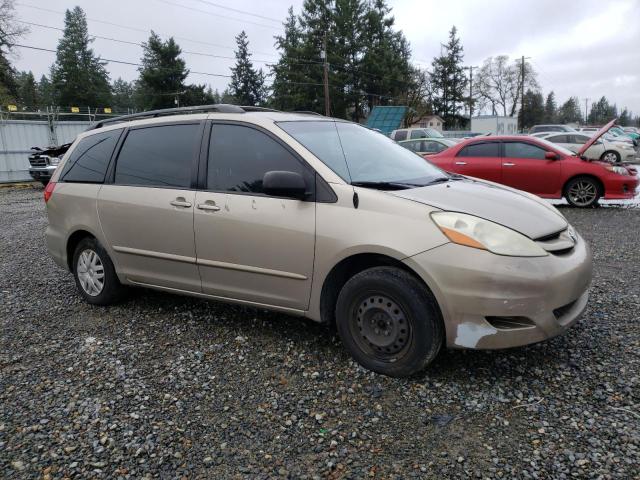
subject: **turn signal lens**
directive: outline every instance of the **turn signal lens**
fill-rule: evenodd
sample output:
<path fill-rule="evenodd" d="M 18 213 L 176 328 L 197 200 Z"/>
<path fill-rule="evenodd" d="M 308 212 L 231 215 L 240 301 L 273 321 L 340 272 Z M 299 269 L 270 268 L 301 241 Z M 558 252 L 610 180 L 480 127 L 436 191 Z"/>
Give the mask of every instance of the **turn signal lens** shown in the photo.
<path fill-rule="evenodd" d="M 47 203 L 51 197 L 55 188 L 56 184 L 55 182 L 50 181 L 47 185 L 44 191 L 44 199 L 45 203 Z"/>

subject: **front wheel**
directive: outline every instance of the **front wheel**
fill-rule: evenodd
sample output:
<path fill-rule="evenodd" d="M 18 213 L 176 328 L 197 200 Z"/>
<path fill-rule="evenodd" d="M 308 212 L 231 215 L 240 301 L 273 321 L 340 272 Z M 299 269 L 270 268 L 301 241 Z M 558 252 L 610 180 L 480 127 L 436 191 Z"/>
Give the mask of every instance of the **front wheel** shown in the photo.
<path fill-rule="evenodd" d="M 568 182 L 565 188 L 565 197 L 570 205 L 575 207 L 586 208 L 596 206 L 601 195 L 600 187 L 594 178 L 586 177 L 577 177 Z"/>
<path fill-rule="evenodd" d="M 406 271 L 392 267 L 375 267 L 359 273 L 346 282 L 338 297 L 336 308 L 337 329 L 343 343 L 355 360 L 366 368 L 375 372 L 394 377 L 408 376 L 421 370 L 435 358 L 443 342 L 444 331 L 442 317 L 436 301 L 431 292 L 416 278 Z"/>
<path fill-rule="evenodd" d="M 113 265 L 106 251 L 95 238 L 88 237 L 81 240 L 75 250 L 73 258 L 73 272 L 78 290 L 85 301 L 95 305 L 110 305 L 121 299 L 125 288 L 120 284 Z"/>
<path fill-rule="evenodd" d="M 610 163 L 618 163 L 622 160 L 620 154 L 614 151 L 606 151 L 601 155 L 601 160 Z"/>

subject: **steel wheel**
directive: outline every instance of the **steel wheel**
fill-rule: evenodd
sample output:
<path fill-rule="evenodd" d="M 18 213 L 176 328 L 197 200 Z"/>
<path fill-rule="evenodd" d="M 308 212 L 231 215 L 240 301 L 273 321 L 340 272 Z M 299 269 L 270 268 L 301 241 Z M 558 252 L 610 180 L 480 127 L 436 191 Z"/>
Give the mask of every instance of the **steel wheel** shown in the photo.
<path fill-rule="evenodd" d="M 598 188 L 592 181 L 584 179 L 585 180 L 580 180 L 573 183 L 568 190 L 567 194 L 571 203 L 580 207 L 584 207 L 592 205 L 598 199 Z"/>
<path fill-rule="evenodd" d="M 91 296 L 98 296 L 102 291 L 104 287 L 104 266 L 98 254 L 94 250 L 88 249 L 84 249 L 80 254 L 78 258 L 77 269 L 77 276 L 80 284 L 85 293 Z"/>
<path fill-rule="evenodd" d="M 364 352 L 385 362 L 394 362 L 404 354 L 410 342 L 412 334 L 412 328 L 402 308 L 390 296 L 379 294 L 372 294 L 362 298 L 352 306 L 351 330 L 358 347 Z"/>

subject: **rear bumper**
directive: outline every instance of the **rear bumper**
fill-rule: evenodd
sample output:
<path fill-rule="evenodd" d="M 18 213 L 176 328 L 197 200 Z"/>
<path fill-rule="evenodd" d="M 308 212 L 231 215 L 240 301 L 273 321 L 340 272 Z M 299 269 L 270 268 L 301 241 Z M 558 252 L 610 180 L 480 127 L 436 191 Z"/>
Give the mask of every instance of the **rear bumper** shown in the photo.
<path fill-rule="evenodd" d="M 507 257 L 450 243 L 404 260 L 408 265 L 420 274 L 433 291 L 441 308 L 445 323 L 447 346 L 457 348 L 496 349 L 520 346 L 537 342 L 562 334 L 575 324 L 586 307 L 592 272 L 591 252 L 583 239 L 579 238 L 574 250 L 565 254 L 534 258 Z"/>

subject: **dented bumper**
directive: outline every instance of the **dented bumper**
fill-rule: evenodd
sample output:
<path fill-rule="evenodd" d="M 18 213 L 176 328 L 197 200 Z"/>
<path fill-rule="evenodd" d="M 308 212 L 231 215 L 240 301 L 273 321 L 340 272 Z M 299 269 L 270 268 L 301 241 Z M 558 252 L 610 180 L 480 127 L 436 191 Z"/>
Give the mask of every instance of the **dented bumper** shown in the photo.
<path fill-rule="evenodd" d="M 583 239 L 579 237 L 572 251 L 563 254 L 529 258 L 500 256 L 489 252 L 449 243 L 404 260 L 406 264 L 419 273 L 432 290 L 439 303 L 445 323 L 447 346 L 454 348 L 494 349 L 514 347 L 538 342 L 561 334 L 575 324 L 586 307 L 588 299 L 588 289 L 592 274 L 591 252 Z"/>

